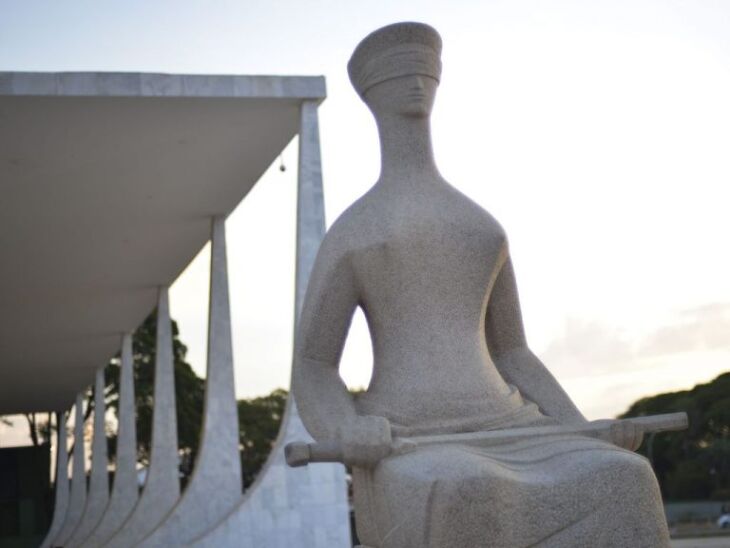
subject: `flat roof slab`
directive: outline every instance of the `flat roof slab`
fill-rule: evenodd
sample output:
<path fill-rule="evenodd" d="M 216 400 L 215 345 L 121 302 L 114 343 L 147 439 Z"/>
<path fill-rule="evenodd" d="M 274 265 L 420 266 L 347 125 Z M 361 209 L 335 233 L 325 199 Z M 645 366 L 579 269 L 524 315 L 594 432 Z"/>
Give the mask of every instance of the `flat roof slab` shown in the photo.
<path fill-rule="evenodd" d="M 209 239 L 211 217 L 230 213 L 298 131 L 300 102 L 325 98 L 323 77 L 222 76 L 96 73 L 0 73 L 0 340 L 0 414 L 64 409 L 70 407 L 76 392 L 92 382 L 95 368 L 105 364 L 119 349 L 122 333 L 133 330 L 155 306 L 157 287 L 171 284 Z"/>

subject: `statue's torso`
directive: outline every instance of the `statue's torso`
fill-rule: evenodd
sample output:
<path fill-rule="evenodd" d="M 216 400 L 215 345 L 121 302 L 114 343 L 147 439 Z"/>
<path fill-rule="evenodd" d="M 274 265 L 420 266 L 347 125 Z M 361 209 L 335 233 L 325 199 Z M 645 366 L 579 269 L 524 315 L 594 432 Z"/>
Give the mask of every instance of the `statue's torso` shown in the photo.
<path fill-rule="evenodd" d="M 360 412 L 387 416 L 396 427 L 438 429 L 441 424 L 452 430 L 469 429 L 469 423 L 477 421 L 482 428 L 486 421 L 525 411 L 525 406 L 518 392 L 504 381 L 490 358 L 484 331 L 485 312 L 494 282 L 507 256 L 506 236 L 502 228 L 488 213 L 450 186 L 442 183 L 421 186 L 408 193 L 393 187 L 377 186 L 350 209 L 341 219 L 347 234 L 350 262 L 361 305 L 366 315 L 373 341 L 374 361 L 373 377 L 368 392 L 360 397 Z M 537 413 L 533 405 L 528 411 Z"/>

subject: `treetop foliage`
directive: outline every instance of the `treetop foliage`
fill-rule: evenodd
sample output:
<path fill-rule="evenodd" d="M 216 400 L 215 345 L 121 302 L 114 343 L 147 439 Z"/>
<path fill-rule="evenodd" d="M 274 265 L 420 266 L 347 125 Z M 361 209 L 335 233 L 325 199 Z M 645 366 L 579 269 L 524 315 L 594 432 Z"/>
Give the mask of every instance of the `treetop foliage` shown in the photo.
<path fill-rule="evenodd" d="M 651 461 L 657 475 L 665 500 L 730 500 L 730 371 L 705 384 L 700 384 L 689 390 L 661 394 L 641 399 L 633 404 L 621 418 L 682 411 L 688 412 L 689 428 L 685 431 L 647 435 L 639 451 Z"/>

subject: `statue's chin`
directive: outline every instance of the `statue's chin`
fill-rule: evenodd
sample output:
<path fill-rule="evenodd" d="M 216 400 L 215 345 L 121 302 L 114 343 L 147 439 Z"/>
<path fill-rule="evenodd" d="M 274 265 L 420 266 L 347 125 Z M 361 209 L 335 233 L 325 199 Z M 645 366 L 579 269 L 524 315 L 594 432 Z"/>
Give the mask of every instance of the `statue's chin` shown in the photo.
<path fill-rule="evenodd" d="M 424 118 L 428 117 L 430 113 L 428 107 L 424 105 L 413 105 L 403 112 L 403 116 L 410 118 Z"/>

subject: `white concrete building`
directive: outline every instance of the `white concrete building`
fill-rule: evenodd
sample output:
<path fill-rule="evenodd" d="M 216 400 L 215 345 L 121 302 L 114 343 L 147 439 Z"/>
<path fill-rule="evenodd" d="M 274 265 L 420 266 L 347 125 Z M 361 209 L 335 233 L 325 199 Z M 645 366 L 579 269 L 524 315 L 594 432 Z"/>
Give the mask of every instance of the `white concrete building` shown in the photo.
<path fill-rule="evenodd" d="M 73 480 L 68 488 L 66 435 L 59 435 L 56 507 L 53 523 L 43 546 L 293 546 L 329 548 L 351 546 L 344 469 L 339 465 L 319 465 L 290 470 L 283 462 L 283 441 L 308 437 L 290 400 L 277 445 L 253 487 L 242 494 L 233 367 L 225 244 L 225 219 L 295 135 L 299 135 L 296 284 L 296 314 L 299 310 L 315 254 L 325 231 L 317 110 L 326 93 L 323 77 L 173 75 L 125 73 L 0 73 L 0 253 L 7 259 L 0 266 L 0 414 L 53 410 L 62 422 L 79 394 L 93 382 L 101 383 L 103 367 L 122 347 L 122 374 L 116 483 L 107 488 L 103 420 L 94 421 L 95 446 L 88 488 L 83 473 L 83 451 L 73 451 Z M 195 470 L 182 494 L 177 479 L 177 449 L 167 288 L 212 237 L 209 349 L 203 436 Z M 152 459 L 142 493 L 136 493 L 134 413 L 130 334 L 155 306 L 159 306 Z M 82 430 L 82 413 L 77 413 L 76 433 Z M 95 408 L 104 409 L 101 397 Z"/>

